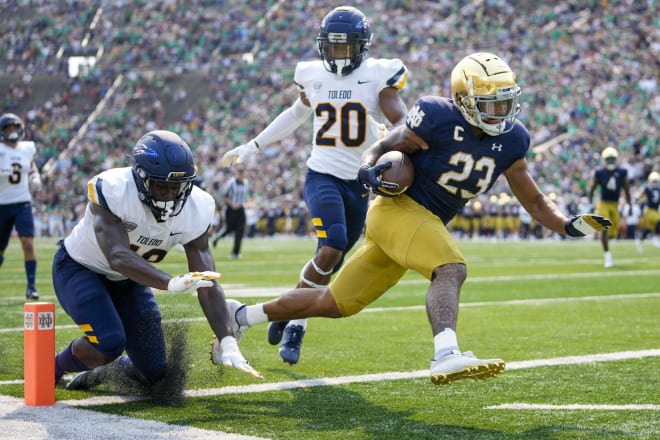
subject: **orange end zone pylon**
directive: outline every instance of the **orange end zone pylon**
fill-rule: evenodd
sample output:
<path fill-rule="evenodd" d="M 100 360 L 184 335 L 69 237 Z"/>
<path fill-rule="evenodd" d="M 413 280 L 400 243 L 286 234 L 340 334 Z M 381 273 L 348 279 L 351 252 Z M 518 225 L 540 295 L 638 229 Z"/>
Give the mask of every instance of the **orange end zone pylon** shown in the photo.
<path fill-rule="evenodd" d="M 25 405 L 34 406 L 54 405 L 55 399 L 55 304 L 50 302 L 33 302 L 24 304 L 24 399 Z"/>

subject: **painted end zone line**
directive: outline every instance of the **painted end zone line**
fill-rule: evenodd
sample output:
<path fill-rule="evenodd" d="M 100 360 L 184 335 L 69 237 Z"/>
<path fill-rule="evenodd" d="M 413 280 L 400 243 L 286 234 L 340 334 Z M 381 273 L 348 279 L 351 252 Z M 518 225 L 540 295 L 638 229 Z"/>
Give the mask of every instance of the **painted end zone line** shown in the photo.
<path fill-rule="evenodd" d="M 189 390 L 184 393 L 188 397 L 202 397 L 232 394 L 254 393 L 312 387 L 317 386 L 332 386 L 355 383 L 422 378 L 429 378 L 429 370 L 419 370 L 408 372 L 391 372 L 365 375 L 310 379 L 294 381 L 268 383 L 240 386 L 232 386 L 217 388 Z M 660 349 L 649 349 L 651 350 L 632 351 L 567 357 L 513 362 L 507 363 L 506 370 L 513 370 L 548 366 L 581 364 L 585 363 L 614 361 L 656 356 L 660 356 Z M 128 396 L 99 396 L 81 400 L 68 400 L 61 403 L 79 407 L 102 405 L 126 402 Z M 137 400 L 129 397 L 128 400 Z"/>
<path fill-rule="evenodd" d="M 492 406 L 487 406 L 486 409 L 499 409 L 522 410 L 583 410 L 628 411 L 649 410 L 656 411 L 660 410 L 660 405 L 648 404 L 606 405 L 569 404 L 563 405 L 537 404 L 517 403 L 509 403 Z"/>

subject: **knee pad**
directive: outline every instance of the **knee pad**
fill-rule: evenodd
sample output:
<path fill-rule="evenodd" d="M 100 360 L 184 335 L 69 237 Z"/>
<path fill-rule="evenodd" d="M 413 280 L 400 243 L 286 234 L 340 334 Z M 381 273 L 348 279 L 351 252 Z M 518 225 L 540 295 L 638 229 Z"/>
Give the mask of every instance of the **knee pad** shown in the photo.
<path fill-rule="evenodd" d="M 327 238 L 324 239 L 321 244 L 325 245 L 341 250 L 345 250 L 348 243 L 347 233 L 347 229 L 345 224 L 332 224 L 326 229 Z"/>
<path fill-rule="evenodd" d="M 126 337 L 123 331 L 118 331 L 100 335 L 87 335 L 88 340 L 98 351 L 107 356 L 112 356 L 117 357 L 124 351 L 126 343 Z"/>

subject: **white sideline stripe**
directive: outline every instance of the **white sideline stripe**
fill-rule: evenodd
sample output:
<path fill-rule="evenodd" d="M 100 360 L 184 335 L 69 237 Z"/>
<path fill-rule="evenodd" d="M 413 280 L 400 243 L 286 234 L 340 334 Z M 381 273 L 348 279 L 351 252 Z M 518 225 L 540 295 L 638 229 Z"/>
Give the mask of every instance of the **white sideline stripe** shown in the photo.
<path fill-rule="evenodd" d="M 188 397 L 203 397 L 236 394 L 256 393 L 322 386 L 332 386 L 348 384 L 422 378 L 429 378 L 429 370 L 418 370 L 407 372 L 390 372 L 374 374 L 311 379 L 238 386 L 231 386 L 216 388 L 189 390 L 184 393 Z M 660 349 L 651 349 L 647 350 L 619 352 L 555 358 L 513 362 L 507 363 L 506 370 L 513 370 L 549 366 L 582 364 L 586 363 L 614 361 L 655 356 L 660 356 Z M 70 400 L 61 402 L 74 406 L 83 407 L 127 402 L 126 397 L 116 396 L 100 396 L 81 400 Z"/>
<path fill-rule="evenodd" d="M 628 411 L 649 410 L 656 411 L 660 410 L 660 405 L 650 404 L 637 404 L 615 405 L 599 404 L 601 405 L 587 404 L 571 404 L 561 405 L 539 404 L 515 403 L 507 403 L 498 405 L 485 407 L 485 409 L 499 409 L 522 410 L 587 410 L 624 411 Z"/>
<path fill-rule="evenodd" d="M 539 305 L 553 303 L 569 302 L 588 301 L 596 301 L 653 298 L 660 296 L 660 292 L 650 292 L 648 293 L 623 294 L 595 296 L 575 297 L 550 298 L 530 299 L 516 300 L 460 303 L 460 308 L 471 307 L 521 305 Z M 390 307 L 370 307 L 361 311 L 361 313 L 376 313 L 394 311 L 408 311 L 425 309 L 425 305 L 418 305 L 414 306 Z M 206 317 L 196 317 L 194 318 L 179 318 L 171 320 L 163 320 L 163 322 L 169 322 L 173 321 L 180 322 L 192 322 L 205 321 Z M 17 328 L 0 328 L 0 333 L 7 333 L 23 331 L 24 328 L 19 327 Z M 56 329 L 72 329 L 78 327 L 71 324 L 69 325 L 56 325 Z"/>
<path fill-rule="evenodd" d="M 105 438 L 132 440 L 138 439 L 143 440 L 209 440 L 213 439 L 234 440 L 267 440 L 259 437 L 228 433 L 166 423 L 112 414 L 106 414 L 73 407 L 63 402 L 57 402 L 52 406 L 25 406 L 23 399 L 0 395 L 0 421 L 3 439 L 24 439 L 43 440 L 65 438 L 84 439 Z"/>

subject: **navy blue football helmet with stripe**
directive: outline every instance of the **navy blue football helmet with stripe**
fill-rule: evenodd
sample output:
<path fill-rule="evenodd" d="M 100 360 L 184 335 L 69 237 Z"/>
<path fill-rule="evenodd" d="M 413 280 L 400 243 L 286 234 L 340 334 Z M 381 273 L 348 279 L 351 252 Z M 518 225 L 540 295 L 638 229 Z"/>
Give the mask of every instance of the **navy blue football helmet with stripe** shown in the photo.
<path fill-rule="evenodd" d="M 169 218 L 179 214 L 192 190 L 194 181 L 197 177 L 192 151 L 185 141 L 172 131 L 158 130 L 147 133 L 136 143 L 131 156 L 132 168 L 138 191 L 140 200 L 149 207 L 158 221 L 163 222 Z"/>
<path fill-rule="evenodd" d="M 361 11 L 353 7 L 343 6 L 334 9 L 324 17 L 321 23 L 319 34 L 316 38 L 318 51 L 323 60 L 326 70 L 344 77 L 357 69 L 365 57 L 371 43 L 372 33 L 368 19 Z"/>

